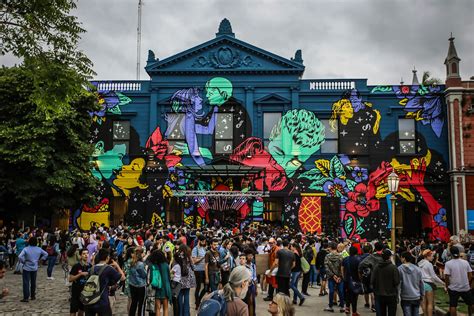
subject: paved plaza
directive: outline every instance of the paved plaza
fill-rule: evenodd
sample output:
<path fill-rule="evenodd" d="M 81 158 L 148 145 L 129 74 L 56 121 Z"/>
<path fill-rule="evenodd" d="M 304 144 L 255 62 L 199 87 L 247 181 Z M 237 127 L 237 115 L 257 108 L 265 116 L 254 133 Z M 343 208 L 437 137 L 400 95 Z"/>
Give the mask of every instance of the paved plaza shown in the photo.
<path fill-rule="evenodd" d="M 63 278 L 64 274 L 60 266 L 56 265 L 53 274 L 56 280 L 46 280 L 46 267 L 42 266 L 38 272 L 37 281 L 37 299 L 28 303 L 19 302 L 22 298 L 22 286 L 21 275 L 14 275 L 12 271 L 8 271 L 4 279 L 0 280 L 0 288 L 8 287 L 10 291 L 10 295 L 4 298 L 0 304 L 0 316 L 15 315 L 69 315 L 68 290 Z M 327 304 L 328 297 L 318 297 L 319 290 L 310 288 L 308 293 L 312 296 L 307 298 L 303 306 L 296 306 L 296 315 L 344 315 L 338 312 L 332 313 L 322 311 Z M 117 295 L 117 301 L 114 310 L 114 315 L 127 315 L 126 310 L 127 299 L 125 296 Z M 269 315 L 267 311 L 268 303 L 262 300 L 264 296 L 260 293 L 257 299 L 257 315 Z M 191 293 L 191 316 L 197 315 L 193 307 L 194 302 L 193 293 Z M 363 315 L 375 315 L 364 308 L 362 303 L 362 308 L 358 311 Z"/>

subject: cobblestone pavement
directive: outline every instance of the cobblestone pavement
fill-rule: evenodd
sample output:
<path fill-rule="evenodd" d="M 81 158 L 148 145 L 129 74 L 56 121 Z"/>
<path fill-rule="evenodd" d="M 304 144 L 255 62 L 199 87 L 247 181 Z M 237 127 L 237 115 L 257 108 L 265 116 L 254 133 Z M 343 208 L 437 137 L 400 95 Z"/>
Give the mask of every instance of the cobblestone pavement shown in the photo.
<path fill-rule="evenodd" d="M 69 315 L 68 288 L 65 284 L 64 277 L 64 273 L 59 265 L 56 265 L 53 274 L 54 280 L 46 280 L 46 266 L 40 267 L 37 277 L 37 299 L 28 303 L 19 302 L 22 298 L 22 282 L 21 275 L 14 275 L 12 271 L 8 271 L 4 279 L 0 280 L 0 288 L 7 287 L 11 293 L 0 302 L 0 315 L 10 316 L 17 315 Z M 322 311 L 327 304 L 328 297 L 318 297 L 319 290 L 310 288 L 309 293 L 311 296 L 307 298 L 303 306 L 296 306 L 296 315 L 344 315 L 336 310 L 336 313 L 329 313 Z M 114 307 L 114 315 L 127 315 L 126 310 L 127 298 L 124 296 L 117 295 L 117 301 Z M 268 306 L 268 302 L 263 301 L 264 294 L 259 293 L 257 300 L 257 315 L 269 315 L 267 311 Z M 362 306 L 359 311 L 363 316 L 376 315 L 363 307 L 362 299 L 358 303 Z M 196 315 L 195 310 L 193 308 L 194 302 L 193 293 L 191 293 L 191 315 Z"/>

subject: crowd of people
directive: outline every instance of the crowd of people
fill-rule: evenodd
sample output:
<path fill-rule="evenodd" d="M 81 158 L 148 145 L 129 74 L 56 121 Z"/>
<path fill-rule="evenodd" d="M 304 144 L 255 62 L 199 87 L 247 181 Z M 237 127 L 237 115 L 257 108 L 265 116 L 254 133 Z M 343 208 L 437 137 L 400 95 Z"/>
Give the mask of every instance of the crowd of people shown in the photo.
<path fill-rule="evenodd" d="M 190 316 L 192 303 L 198 315 L 256 315 L 256 303 L 258 299 L 268 302 L 268 314 L 276 316 L 290 316 L 310 298 L 309 287 L 319 289 L 319 297 L 327 296 L 328 304 L 324 312 L 339 312 L 354 316 L 359 316 L 359 301 L 363 301 L 365 311 L 385 315 L 396 315 L 399 305 L 405 316 L 418 315 L 421 306 L 424 315 L 434 315 L 435 295 L 438 286 L 448 292 L 450 316 L 456 316 L 460 297 L 468 307 L 468 313 L 472 315 L 474 300 L 471 288 L 474 259 L 474 244 L 462 244 L 455 235 L 449 243 L 416 239 L 401 239 L 395 250 L 391 250 L 386 240 L 365 241 L 328 237 L 323 234 L 304 234 L 272 225 L 265 225 L 227 228 L 213 227 L 196 229 L 190 226 L 154 226 L 143 224 L 139 226 L 93 227 L 89 231 L 30 228 L 21 229 L 7 228 L 0 229 L 0 279 L 8 268 L 23 277 L 23 304 L 36 299 L 37 272 L 40 264 L 46 264 L 46 280 L 53 281 L 53 270 L 59 265 L 64 272 L 65 282 L 70 288 L 70 315 L 113 315 L 116 295 L 125 295 L 128 299 L 128 315 L 161 315 Z M 9 295 L 9 289 L 3 289 L 0 298 Z M 191 288 L 195 294 L 191 300 Z"/>

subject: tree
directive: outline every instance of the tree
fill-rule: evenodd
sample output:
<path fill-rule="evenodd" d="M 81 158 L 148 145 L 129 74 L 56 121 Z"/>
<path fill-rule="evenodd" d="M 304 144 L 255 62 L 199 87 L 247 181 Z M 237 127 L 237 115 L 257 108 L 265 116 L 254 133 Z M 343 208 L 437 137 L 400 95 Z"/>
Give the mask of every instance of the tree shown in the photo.
<path fill-rule="evenodd" d="M 431 73 L 429 71 L 425 71 L 423 72 L 422 81 L 422 85 L 427 86 L 438 85 L 442 83 L 442 81 L 438 78 L 431 77 Z"/>
<path fill-rule="evenodd" d="M 81 34 L 85 32 L 75 16 L 69 14 L 76 6 L 76 0 L 30 0 L 26 1 L 2 0 L 0 4 L 0 33 L 2 40 L 1 54 L 10 53 L 22 59 L 38 69 L 32 73 L 33 84 L 41 89 L 36 89 L 32 95 L 39 110 L 48 112 L 60 111 L 68 107 L 70 99 L 80 92 L 94 73 L 92 69 L 92 62 L 77 47 Z M 76 84 L 67 84 L 73 80 Z"/>
<path fill-rule="evenodd" d="M 47 116 L 44 111 L 38 111 L 39 106 L 32 97 L 39 91 L 32 74 L 37 71 L 37 64 L 26 61 L 23 66 L 9 68 L 3 67 L 0 71 L 0 208 L 6 208 L 6 205 L 14 205 L 29 209 L 52 211 L 77 206 L 81 203 L 94 202 L 93 194 L 99 184 L 91 174 L 90 156 L 93 152 L 93 146 L 89 143 L 90 135 L 91 118 L 88 112 L 98 110 L 97 100 L 94 94 L 83 89 L 77 95 L 67 97 L 68 106 L 61 111 L 52 112 Z"/>

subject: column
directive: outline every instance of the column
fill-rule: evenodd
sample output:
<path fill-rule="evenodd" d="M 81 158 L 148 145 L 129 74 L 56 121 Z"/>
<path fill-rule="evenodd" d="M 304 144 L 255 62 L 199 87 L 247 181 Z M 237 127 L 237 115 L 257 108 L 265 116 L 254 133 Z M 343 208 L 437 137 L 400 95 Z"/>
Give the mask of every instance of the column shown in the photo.
<path fill-rule="evenodd" d="M 154 130 L 156 129 L 157 125 L 157 117 L 158 119 L 157 110 L 158 90 L 157 86 L 150 89 L 152 90 L 151 91 L 149 107 L 149 133 L 147 134 L 151 135 Z"/>

